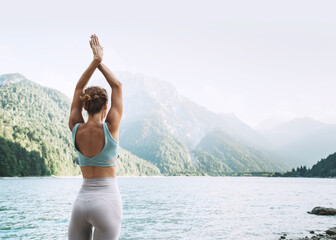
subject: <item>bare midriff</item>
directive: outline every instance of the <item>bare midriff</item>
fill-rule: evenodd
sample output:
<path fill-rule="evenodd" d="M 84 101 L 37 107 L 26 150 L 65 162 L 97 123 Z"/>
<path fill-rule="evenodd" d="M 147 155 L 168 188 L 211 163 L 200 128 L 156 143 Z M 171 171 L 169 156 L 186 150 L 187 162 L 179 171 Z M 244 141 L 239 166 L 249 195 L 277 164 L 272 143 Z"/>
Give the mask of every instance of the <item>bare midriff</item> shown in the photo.
<path fill-rule="evenodd" d="M 112 165 L 114 166 L 104 167 L 90 166 L 86 166 L 80 167 L 82 172 L 83 178 L 91 178 L 110 177 L 116 177 L 116 173 L 117 165 Z M 116 161 L 116 157 L 115 159 L 107 162 L 111 162 Z"/>

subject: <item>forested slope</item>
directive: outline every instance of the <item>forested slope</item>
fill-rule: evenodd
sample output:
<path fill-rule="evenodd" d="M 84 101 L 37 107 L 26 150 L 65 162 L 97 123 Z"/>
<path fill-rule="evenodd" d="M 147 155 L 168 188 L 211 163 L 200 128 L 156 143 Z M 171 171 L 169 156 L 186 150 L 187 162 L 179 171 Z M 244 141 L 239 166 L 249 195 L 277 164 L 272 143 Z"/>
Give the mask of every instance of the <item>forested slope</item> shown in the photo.
<path fill-rule="evenodd" d="M 0 176 L 23 176 L 64 175 L 71 176 L 80 174 L 77 157 L 74 150 L 70 132 L 68 126 L 68 122 L 70 106 L 70 100 L 63 94 L 56 90 L 40 86 L 40 85 L 28 80 L 22 74 L 6 74 L 0 76 Z M 147 162 L 133 155 L 125 150 L 121 150 L 120 160 L 118 175 L 159 175 L 159 169 Z"/>

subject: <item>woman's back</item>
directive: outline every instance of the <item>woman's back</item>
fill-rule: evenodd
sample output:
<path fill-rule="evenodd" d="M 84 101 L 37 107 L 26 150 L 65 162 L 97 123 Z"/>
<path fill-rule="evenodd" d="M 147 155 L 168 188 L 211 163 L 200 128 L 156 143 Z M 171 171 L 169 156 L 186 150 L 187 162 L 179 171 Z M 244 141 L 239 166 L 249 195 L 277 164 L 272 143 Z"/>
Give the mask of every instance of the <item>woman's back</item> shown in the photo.
<path fill-rule="evenodd" d="M 103 150 L 105 143 L 105 138 L 104 134 L 103 125 L 101 124 L 90 124 L 86 123 L 78 126 L 77 132 L 76 135 L 76 144 L 79 151 L 85 156 L 89 157 L 89 158 L 93 157 L 97 155 Z"/>
<path fill-rule="evenodd" d="M 87 165 L 95 165 L 96 156 L 98 159 L 100 155 L 103 151 L 107 151 L 104 148 L 106 143 L 105 140 L 106 136 L 105 135 L 107 130 L 110 135 L 110 139 L 117 143 L 118 139 L 115 133 L 111 133 L 108 127 L 108 123 L 85 123 L 78 126 L 75 133 L 75 142 L 77 150 L 83 155 L 86 159 Z M 111 166 L 104 166 L 106 167 L 98 166 L 81 166 L 82 173 L 84 178 L 107 177 L 116 177 L 116 165 Z M 114 164 L 113 162 L 117 161 L 117 157 L 113 157 L 105 162 Z M 104 132 L 104 124 L 106 124 L 107 129 Z M 87 159 L 88 158 L 95 158 L 93 159 Z"/>

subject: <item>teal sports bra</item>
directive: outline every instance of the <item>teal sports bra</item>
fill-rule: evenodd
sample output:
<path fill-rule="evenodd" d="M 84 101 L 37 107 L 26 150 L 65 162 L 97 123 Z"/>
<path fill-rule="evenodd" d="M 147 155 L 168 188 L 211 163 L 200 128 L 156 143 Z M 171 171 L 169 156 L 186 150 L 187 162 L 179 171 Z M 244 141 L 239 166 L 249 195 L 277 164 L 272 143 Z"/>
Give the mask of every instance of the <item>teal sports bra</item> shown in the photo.
<path fill-rule="evenodd" d="M 102 150 L 99 154 L 95 156 L 90 158 L 83 155 L 77 148 L 75 139 L 77 130 L 79 125 L 85 123 L 77 123 L 72 130 L 72 137 L 76 152 L 77 152 L 78 157 L 80 166 L 90 166 L 107 167 L 111 166 L 116 165 L 119 157 L 119 142 L 116 141 L 111 134 L 106 123 L 107 122 L 103 122 L 103 127 L 105 139 L 105 144 Z M 117 157 L 115 161 L 107 163 L 107 162 L 112 160 Z"/>

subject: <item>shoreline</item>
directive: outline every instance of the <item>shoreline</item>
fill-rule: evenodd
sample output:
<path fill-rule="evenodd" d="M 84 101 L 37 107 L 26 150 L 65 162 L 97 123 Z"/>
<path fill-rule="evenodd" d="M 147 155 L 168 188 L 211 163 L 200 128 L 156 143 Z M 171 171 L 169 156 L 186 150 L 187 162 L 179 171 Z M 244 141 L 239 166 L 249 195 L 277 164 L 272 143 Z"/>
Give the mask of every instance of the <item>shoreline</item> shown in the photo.
<path fill-rule="evenodd" d="M 314 230 L 309 231 L 304 237 L 288 238 L 288 239 L 286 238 L 286 234 L 280 236 L 280 239 L 288 240 L 336 240 L 335 228 L 330 228 L 328 230 L 320 231 L 322 230 L 318 230 L 312 231 Z M 328 234 L 327 232 L 331 230 L 332 229 L 333 229 L 333 234 Z"/>
<path fill-rule="evenodd" d="M 26 176 L 22 177 L 0 177 L 0 180 L 21 179 L 41 179 L 43 178 L 54 179 L 61 178 L 59 179 L 74 178 L 84 178 L 81 176 Z M 166 176 L 157 175 L 153 176 L 118 176 L 115 178 L 166 178 L 173 177 L 178 178 L 178 177 L 182 178 L 197 177 L 248 177 L 246 176 Z M 250 176 L 253 177 L 258 177 L 256 176 Z"/>
<path fill-rule="evenodd" d="M 118 176 L 115 178 L 166 178 L 173 177 L 188 178 L 192 177 L 193 178 L 198 177 L 196 178 L 209 177 L 215 178 L 230 177 L 236 177 L 261 178 L 259 177 L 266 178 L 270 178 L 270 177 L 271 176 L 240 176 L 242 175 L 234 176 L 227 175 L 223 176 L 195 176 L 191 175 L 179 176 L 170 176 L 158 175 L 155 175 L 151 176 Z M 55 179 L 60 178 L 64 179 L 69 178 L 84 178 L 81 176 L 57 176 L 53 175 L 51 176 L 33 176 L 13 177 L 0 177 L 0 180 L 20 179 L 35 179 L 50 178 Z M 336 177 L 271 177 L 271 178 L 306 178 L 310 179 L 314 178 L 329 179 L 336 179 Z"/>

